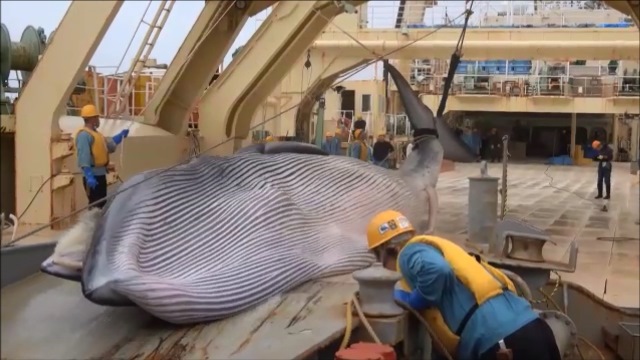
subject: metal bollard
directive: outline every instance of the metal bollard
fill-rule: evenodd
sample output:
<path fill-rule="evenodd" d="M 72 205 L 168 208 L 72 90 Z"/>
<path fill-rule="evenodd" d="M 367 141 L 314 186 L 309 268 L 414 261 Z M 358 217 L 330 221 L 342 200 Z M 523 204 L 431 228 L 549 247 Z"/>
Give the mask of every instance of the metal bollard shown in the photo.
<path fill-rule="evenodd" d="M 363 313 L 367 316 L 378 317 L 383 316 L 395 316 L 403 314 L 404 310 L 395 303 L 394 296 L 394 287 L 397 281 L 401 279 L 401 275 L 399 273 L 385 269 L 380 262 L 376 262 L 370 267 L 353 273 L 353 278 L 359 283 L 359 298 Z"/>
<path fill-rule="evenodd" d="M 489 245 L 495 242 L 495 231 L 497 220 L 498 194 L 498 184 L 499 178 L 489 176 L 486 170 L 486 162 L 482 162 L 481 176 L 469 178 L 468 213 L 468 226 L 467 230 L 469 242 L 480 245 Z"/>

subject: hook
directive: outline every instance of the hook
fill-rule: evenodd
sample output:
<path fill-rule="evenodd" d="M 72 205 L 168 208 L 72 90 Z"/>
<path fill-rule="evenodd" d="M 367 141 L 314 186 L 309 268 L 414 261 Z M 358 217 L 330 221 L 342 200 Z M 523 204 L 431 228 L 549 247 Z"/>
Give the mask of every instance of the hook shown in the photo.
<path fill-rule="evenodd" d="M 310 59 L 310 49 L 308 49 L 307 52 L 307 58 L 304 64 L 304 67 L 308 70 L 312 65 Z"/>

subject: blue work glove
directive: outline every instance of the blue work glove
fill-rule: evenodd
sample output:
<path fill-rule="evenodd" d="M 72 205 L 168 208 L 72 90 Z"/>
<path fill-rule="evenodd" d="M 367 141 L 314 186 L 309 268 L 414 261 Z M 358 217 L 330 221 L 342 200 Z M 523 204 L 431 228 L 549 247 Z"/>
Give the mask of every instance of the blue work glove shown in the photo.
<path fill-rule="evenodd" d="M 123 130 L 112 138 L 112 139 L 116 145 L 120 144 L 121 143 L 123 139 L 127 137 L 129 133 L 129 129 L 125 129 Z"/>
<path fill-rule="evenodd" d="M 394 298 L 397 300 L 406 304 L 415 310 L 420 311 L 427 309 L 429 306 L 426 299 L 416 290 L 409 292 L 399 289 L 394 289 Z"/>
<path fill-rule="evenodd" d="M 82 168 L 84 176 L 85 177 L 87 186 L 91 189 L 95 189 L 97 185 L 97 181 L 93 173 L 91 168 L 87 167 L 83 167 L 85 168 Z"/>
<path fill-rule="evenodd" d="M 408 304 L 410 296 L 411 293 L 403 290 L 401 289 L 395 289 L 394 292 L 394 299 L 401 302 L 406 303 Z"/>

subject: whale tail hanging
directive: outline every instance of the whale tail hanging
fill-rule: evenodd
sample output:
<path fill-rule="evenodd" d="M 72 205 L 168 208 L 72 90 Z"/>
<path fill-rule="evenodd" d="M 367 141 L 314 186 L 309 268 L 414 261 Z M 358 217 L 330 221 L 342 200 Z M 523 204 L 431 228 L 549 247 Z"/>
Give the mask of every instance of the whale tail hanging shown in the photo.
<path fill-rule="evenodd" d="M 413 90 L 407 81 L 393 65 L 385 62 L 384 66 L 396 85 L 414 134 L 415 139 L 424 135 L 432 135 L 438 137 L 444 152 L 444 159 L 459 162 L 472 162 L 476 159 L 475 155 L 472 151 L 455 133 L 442 118 L 435 116 L 432 110 L 423 103 Z M 415 145 L 420 146 L 420 141 Z"/>

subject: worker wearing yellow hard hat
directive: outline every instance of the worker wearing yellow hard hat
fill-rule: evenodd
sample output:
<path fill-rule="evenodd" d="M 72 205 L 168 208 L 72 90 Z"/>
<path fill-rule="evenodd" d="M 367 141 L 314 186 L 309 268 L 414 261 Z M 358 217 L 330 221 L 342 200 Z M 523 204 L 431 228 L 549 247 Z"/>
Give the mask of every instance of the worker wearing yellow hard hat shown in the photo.
<path fill-rule="evenodd" d="M 441 237 L 426 235 L 418 235 L 409 220 L 402 214 L 393 210 L 388 210 L 375 215 L 367 227 L 368 246 L 387 269 L 400 272 L 403 277 L 394 295 L 396 299 L 421 312 L 448 352 L 454 358 L 468 360 L 500 359 L 499 354 L 511 353 L 513 360 L 535 359 L 556 360 L 561 359 L 552 330 L 533 310 L 529 302 L 516 294 L 514 285 L 503 273 L 485 262 L 470 255 L 458 245 Z"/>
<path fill-rule="evenodd" d="M 592 148 L 597 151 L 597 154 L 593 160 L 598 161 L 597 180 L 597 194 L 595 199 L 610 199 L 611 191 L 611 179 L 613 155 L 613 149 L 608 144 L 604 144 L 597 140 L 592 141 Z M 603 198 L 603 186 L 606 193 Z"/>
<path fill-rule="evenodd" d="M 95 106 L 90 104 L 82 107 L 80 116 L 84 119 L 84 126 L 76 131 L 74 138 L 75 140 L 75 148 L 78 165 L 82 170 L 83 174 L 83 184 L 87 193 L 89 203 L 99 208 L 103 207 L 106 201 L 104 199 L 107 195 L 107 182 L 106 178 L 109 161 L 109 154 L 114 152 L 117 146 L 128 136 L 129 130 L 127 129 L 123 130 L 116 135 L 110 138 L 104 136 L 97 130 L 100 125 L 100 121 L 99 114 Z"/>
<path fill-rule="evenodd" d="M 326 132 L 325 135 L 325 139 L 322 143 L 321 149 L 331 155 L 339 155 L 340 151 L 340 141 L 338 137 L 333 135 L 335 135 L 335 133 L 333 132 Z"/>

